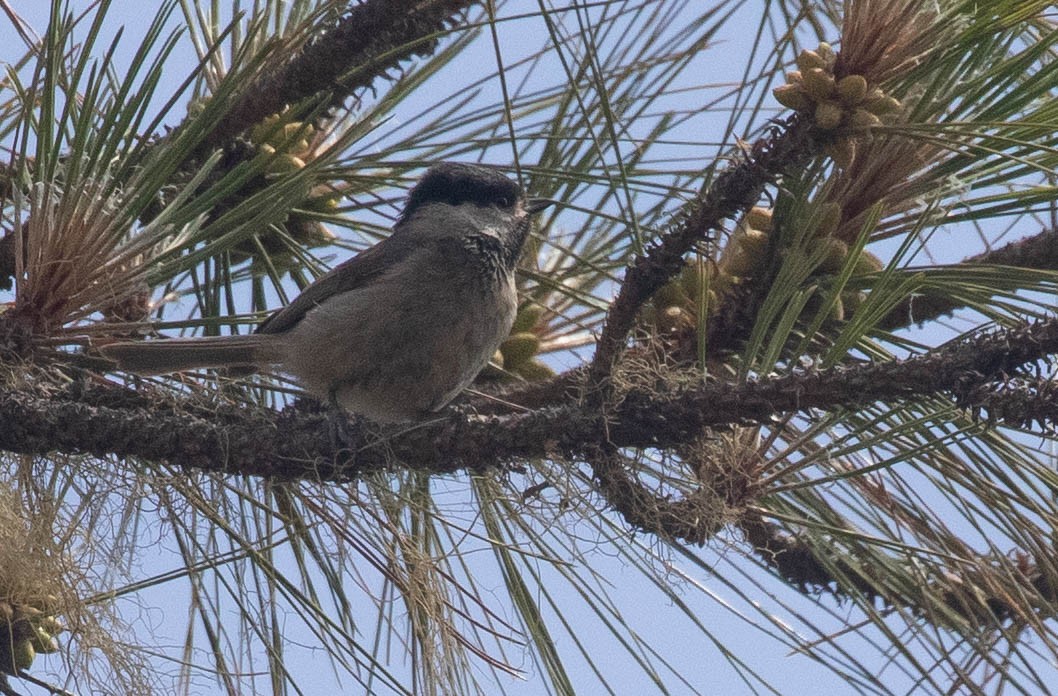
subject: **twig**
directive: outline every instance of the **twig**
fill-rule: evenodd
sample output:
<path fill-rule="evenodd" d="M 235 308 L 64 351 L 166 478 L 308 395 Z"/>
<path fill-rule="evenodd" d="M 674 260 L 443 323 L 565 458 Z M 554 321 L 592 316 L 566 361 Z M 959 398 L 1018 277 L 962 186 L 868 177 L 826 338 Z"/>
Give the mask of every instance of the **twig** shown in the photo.
<path fill-rule="evenodd" d="M 791 168 L 804 163 L 814 152 L 809 124 L 795 115 L 751 147 L 749 154 L 721 173 L 699 193 L 672 230 L 655 243 L 629 267 L 616 299 L 610 307 L 591 366 L 588 384 L 594 387 L 604 383 L 634 324 L 637 312 L 648 299 L 682 268 L 684 256 L 726 220 L 749 208 L 757 202 L 766 185 Z"/>

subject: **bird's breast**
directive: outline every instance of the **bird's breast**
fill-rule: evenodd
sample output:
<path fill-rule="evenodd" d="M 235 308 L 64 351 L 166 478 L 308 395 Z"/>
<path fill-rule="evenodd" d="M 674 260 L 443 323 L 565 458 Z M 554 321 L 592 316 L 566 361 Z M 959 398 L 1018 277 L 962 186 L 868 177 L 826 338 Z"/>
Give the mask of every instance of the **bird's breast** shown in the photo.
<path fill-rule="evenodd" d="M 474 265 L 477 256 L 454 257 L 449 246 L 444 251 L 428 246 L 366 285 L 329 297 L 312 310 L 288 333 L 283 367 L 308 390 L 326 399 L 333 395 L 346 410 L 386 423 L 420 419 L 446 405 L 473 380 L 509 333 L 516 311 L 517 299 L 513 273 L 495 272 L 484 277 Z"/>

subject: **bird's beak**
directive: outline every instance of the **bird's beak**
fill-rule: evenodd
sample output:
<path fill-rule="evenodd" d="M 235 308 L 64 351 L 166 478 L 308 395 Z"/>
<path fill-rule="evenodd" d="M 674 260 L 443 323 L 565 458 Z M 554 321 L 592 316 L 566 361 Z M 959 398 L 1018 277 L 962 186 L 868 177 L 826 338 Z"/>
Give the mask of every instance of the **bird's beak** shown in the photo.
<path fill-rule="evenodd" d="M 526 201 L 524 207 L 528 214 L 532 215 L 540 212 L 553 204 L 553 201 L 548 199 L 536 198 L 531 198 Z"/>

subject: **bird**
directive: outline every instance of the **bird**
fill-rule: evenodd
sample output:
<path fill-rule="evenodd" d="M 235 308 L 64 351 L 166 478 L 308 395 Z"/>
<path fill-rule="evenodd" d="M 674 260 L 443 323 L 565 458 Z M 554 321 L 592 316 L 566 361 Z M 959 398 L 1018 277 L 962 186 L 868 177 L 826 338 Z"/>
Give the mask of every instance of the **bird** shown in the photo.
<path fill-rule="evenodd" d="M 412 189 L 389 236 L 316 279 L 293 301 L 264 319 L 254 334 L 113 342 L 98 349 L 118 370 L 146 376 L 205 368 L 239 368 L 251 371 L 276 371 L 290 376 L 307 392 L 343 410 L 383 424 L 420 421 L 441 410 L 474 380 L 509 334 L 518 308 L 515 272 L 532 225 L 531 218 L 551 204 L 548 199 L 526 198 L 518 184 L 491 167 L 459 162 L 441 162 L 430 167 Z"/>

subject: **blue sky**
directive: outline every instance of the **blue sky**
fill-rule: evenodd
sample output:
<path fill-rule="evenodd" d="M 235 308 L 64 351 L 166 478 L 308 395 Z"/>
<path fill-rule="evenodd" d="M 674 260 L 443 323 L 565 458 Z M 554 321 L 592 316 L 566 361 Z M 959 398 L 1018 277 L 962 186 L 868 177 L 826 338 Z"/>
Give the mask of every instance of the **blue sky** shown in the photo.
<path fill-rule="evenodd" d="M 789 649 L 755 626 L 764 621 L 753 605 L 732 587 L 649 539 L 629 534 L 629 541 L 657 551 L 658 580 L 677 586 L 676 597 L 688 604 L 707 630 L 697 629 L 674 605 L 674 600 L 652 589 L 641 573 L 603 545 L 593 548 L 593 539 L 584 539 L 585 556 L 603 579 L 621 612 L 654 649 L 671 660 L 677 670 L 700 694 L 761 694 L 746 684 L 722 652 L 746 662 L 784 694 L 827 693 L 836 695 L 861 693 L 807 656 L 790 654 Z M 672 102 L 690 110 L 743 78 L 747 37 L 755 35 L 757 9 L 752 3 L 742 12 L 745 21 L 728 24 L 695 72 L 688 71 L 688 84 L 674 86 Z M 414 120 L 423 106 L 460 93 L 466 85 L 495 68 L 495 52 L 486 32 L 482 40 L 418 96 L 403 103 L 382 132 Z M 615 645 L 607 645 L 607 634 L 574 594 L 559 594 L 567 618 L 586 627 L 580 635 L 602 655 L 613 654 L 612 660 L 601 658 L 614 693 L 657 693 L 657 689 Z M 138 600 L 139 619 L 164 642 L 180 645 L 187 615 L 187 594 L 184 586 L 168 585 L 145 592 Z M 731 144 L 720 143 L 727 125 L 723 110 L 713 110 L 686 121 L 684 144 L 687 159 L 706 158 Z M 756 568 L 737 560 L 746 547 L 736 539 L 718 539 L 699 554 L 727 580 L 735 582 L 742 571 L 781 594 L 784 587 L 765 578 Z M 510 63 L 538 48 L 545 39 L 543 23 L 529 18 L 499 25 L 500 43 L 505 62 Z M 331 670 L 322 668 L 310 649 L 292 648 L 289 663 L 309 693 L 332 693 L 336 688 Z M 149 17 L 141 1 L 115 0 L 110 26 L 127 25 L 122 51 L 132 50 Z M 841 616 L 855 623 L 858 611 L 823 600 L 825 612 L 806 599 L 794 597 L 792 603 L 820 624 L 838 627 Z M 149 575 L 171 569 L 180 559 L 162 537 L 155 557 L 143 559 L 142 573 Z M 880 662 L 876 651 L 865 649 L 862 653 L 877 662 L 883 682 L 898 690 L 901 685 L 912 686 L 907 677 Z M 193 54 L 186 42 L 176 53 L 174 68 L 165 78 L 176 86 L 190 68 Z M 530 670 L 526 684 L 508 683 L 510 693 L 527 695 L 543 693 L 528 661 L 520 666 L 516 652 L 511 652 L 513 664 Z M 42 1 L 16 8 L 37 31 L 43 31 L 48 10 Z M 21 54 L 20 42 L 5 21 L 0 28 L 7 61 Z M 481 580 L 502 596 L 501 579 L 490 566 L 483 566 Z M 782 615 L 774 596 L 752 596 L 756 588 L 748 589 L 749 599 Z M 533 11 L 530 3 L 510 3 L 501 12 L 507 16 Z M 965 247 L 939 245 L 939 251 L 959 258 L 967 253 Z M 200 676 L 195 683 L 194 693 L 213 693 L 212 684 Z M 866 642 L 851 637 L 845 642 L 854 655 L 858 644 L 866 648 Z M 481 99 L 494 100 L 500 87 L 489 85 Z M 291 639 L 309 642 L 312 638 L 299 632 L 292 624 Z M 559 649 L 575 654 L 569 639 L 559 637 Z M 577 676 L 590 680 L 587 666 L 580 662 Z M 460 481 L 445 481 L 441 485 L 459 489 Z M 692 693 L 676 684 L 670 693 Z M 341 688 L 356 693 L 350 679 Z M 496 161 L 503 156 L 498 149 L 489 155 Z M 539 70 L 558 70 L 557 66 L 544 64 Z M 555 572 L 541 565 L 544 574 Z"/>

